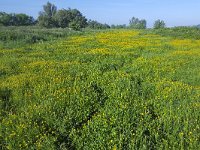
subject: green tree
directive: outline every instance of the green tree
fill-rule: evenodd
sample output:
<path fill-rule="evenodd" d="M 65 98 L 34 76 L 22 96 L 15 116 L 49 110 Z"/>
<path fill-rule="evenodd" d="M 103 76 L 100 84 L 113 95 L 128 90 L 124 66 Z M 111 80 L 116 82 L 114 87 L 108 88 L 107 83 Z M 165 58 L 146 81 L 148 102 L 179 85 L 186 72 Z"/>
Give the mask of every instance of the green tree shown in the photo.
<path fill-rule="evenodd" d="M 79 25 L 76 21 L 73 21 L 69 23 L 69 28 L 74 29 L 72 30 L 77 30 L 77 31 L 81 29 L 80 23 Z"/>
<path fill-rule="evenodd" d="M 129 23 L 130 27 L 130 28 L 139 29 L 146 29 L 146 27 L 147 23 L 145 19 L 139 20 L 138 18 L 132 17 Z"/>
<path fill-rule="evenodd" d="M 88 22 L 88 26 L 86 27 L 93 29 L 106 29 L 111 27 L 107 24 L 103 24 L 93 20 L 89 20 Z"/>
<path fill-rule="evenodd" d="M 154 22 L 154 27 L 153 25 L 154 29 L 166 28 L 165 27 L 166 25 L 164 21 L 159 19 Z"/>
<path fill-rule="evenodd" d="M 55 21 L 56 21 L 58 26 L 64 28 L 69 26 L 70 20 L 70 15 L 68 11 L 69 10 L 63 9 L 62 10 L 58 10 L 55 16 Z"/>
<path fill-rule="evenodd" d="M 38 22 L 39 25 L 49 28 L 57 26 L 56 21 L 55 23 L 55 18 L 54 18 L 57 11 L 57 7 L 53 4 L 52 4 L 49 2 L 47 2 L 47 4 L 43 6 L 43 11 L 39 13 Z"/>
<path fill-rule="evenodd" d="M 115 24 L 111 25 L 110 29 L 111 28 L 116 29 L 121 29 L 126 28 L 126 24 L 120 25 L 113 25 Z"/>
<path fill-rule="evenodd" d="M 5 25 L 3 26 L 8 26 L 12 25 L 11 20 L 12 22 L 12 15 L 10 14 L 8 14 L 4 12 L 0 12 L 0 24 Z"/>
<path fill-rule="evenodd" d="M 15 19 L 14 24 L 18 26 L 22 26 L 35 24 L 34 23 L 34 18 L 25 14 L 21 13 L 22 14 L 15 14 L 14 17 Z"/>
<path fill-rule="evenodd" d="M 81 28 L 85 28 L 87 24 L 87 20 L 82 14 L 79 10 L 75 9 L 71 9 L 69 8 L 68 10 L 64 9 L 58 11 L 55 16 L 55 19 L 57 23 L 58 27 L 63 27 L 61 28 L 69 27 L 76 30 L 80 30 Z"/>
<path fill-rule="evenodd" d="M 0 24 L 4 25 L 5 26 L 22 26 L 29 25 L 33 25 L 35 22 L 34 18 L 25 14 L 21 13 L 20 14 L 16 14 L 12 13 L 13 14 L 8 14 L 4 12 L 0 12 Z"/>
<path fill-rule="evenodd" d="M 79 25 L 79 29 L 84 28 L 87 26 L 87 20 L 82 14 L 79 10 L 75 9 L 69 9 L 68 12 L 69 10 L 70 21 L 71 23 L 69 24 L 75 24 L 76 23 L 77 28 Z"/>

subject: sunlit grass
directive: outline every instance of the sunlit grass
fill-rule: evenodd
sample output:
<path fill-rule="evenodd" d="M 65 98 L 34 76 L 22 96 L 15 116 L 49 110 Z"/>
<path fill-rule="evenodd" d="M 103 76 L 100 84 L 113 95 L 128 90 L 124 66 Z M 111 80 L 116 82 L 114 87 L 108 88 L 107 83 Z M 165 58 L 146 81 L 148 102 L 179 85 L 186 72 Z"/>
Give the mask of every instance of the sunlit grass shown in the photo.
<path fill-rule="evenodd" d="M 154 34 L 143 34 L 143 31 L 125 30 L 112 30 L 105 32 L 92 32 L 88 34 L 65 38 L 55 41 L 22 46 L 21 48 L 5 49 L 0 50 L 0 144 L 0 149 L 103 149 L 193 149 L 195 150 L 200 148 L 200 124 L 199 120 L 200 108 L 200 76 L 199 72 L 200 64 L 200 44 L 199 40 L 184 39 L 176 39 L 168 37 L 164 37 Z"/>

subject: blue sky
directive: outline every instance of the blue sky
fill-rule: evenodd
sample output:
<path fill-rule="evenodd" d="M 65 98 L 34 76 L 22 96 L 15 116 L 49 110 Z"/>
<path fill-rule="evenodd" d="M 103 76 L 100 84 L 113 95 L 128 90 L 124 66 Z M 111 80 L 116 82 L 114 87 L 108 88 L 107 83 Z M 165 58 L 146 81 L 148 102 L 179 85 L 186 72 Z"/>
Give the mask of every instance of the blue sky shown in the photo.
<path fill-rule="evenodd" d="M 76 8 L 82 12 L 84 16 L 90 19 L 96 20 L 102 23 L 115 24 L 128 24 L 130 19 L 132 16 L 137 17 L 141 19 L 146 19 L 149 27 L 151 27 L 156 19 L 164 20 L 169 27 L 174 26 L 189 25 L 193 25 L 200 24 L 200 0 L 50 0 L 48 1 L 56 5 L 58 9 L 67 8 Z M 42 6 L 47 3 L 48 0 L 0 0 L 0 11 L 3 11 L 11 13 L 25 13 L 32 16 L 36 18 L 38 16 L 38 12 L 42 10 Z"/>

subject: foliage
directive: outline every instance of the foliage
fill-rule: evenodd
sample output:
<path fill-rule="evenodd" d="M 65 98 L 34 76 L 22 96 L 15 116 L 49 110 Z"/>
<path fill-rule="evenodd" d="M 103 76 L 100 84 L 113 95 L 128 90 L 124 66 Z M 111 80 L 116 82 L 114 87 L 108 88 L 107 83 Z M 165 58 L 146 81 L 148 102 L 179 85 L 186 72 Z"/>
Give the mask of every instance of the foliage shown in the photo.
<path fill-rule="evenodd" d="M 160 29 L 153 31 L 154 30 L 150 31 L 152 30 L 149 31 L 152 32 L 163 36 L 167 36 L 175 38 L 184 39 L 184 38 L 195 39 L 200 39 L 200 29 L 196 27 L 176 27 L 172 28 L 168 28 Z"/>
<path fill-rule="evenodd" d="M 25 150 L 34 149 L 70 149 L 95 149 L 99 150 L 104 149 L 185 149 L 196 150 L 200 148 L 200 143 L 199 139 L 200 127 L 199 117 L 200 111 L 200 78 L 199 74 L 200 62 L 200 41 L 193 39 L 176 39 L 172 37 L 156 35 L 157 30 L 152 30 L 150 34 L 143 30 L 127 30 L 112 30 L 84 33 L 80 35 L 69 36 L 62 39 L 18 47 L 18 48 L 9 49 L 1 48 L 0 53 L 0 149 L 21 149 Z M 45 29 L 43 34 L 56 34 L 56 32 L 62 33 L 63 29 Z"/>
<path fill-rule="evenodd" d="M 42 43 L 46 41 L 51 41 L 59 39 L 63 37 L 67 37 L 71 35 L 83 34 L 73 31 L 68 30 L 70 29 L 51 28 L 53 29 L 42 28 L 37 26 L 30 26 L 24 27 L 26 26 L 18 27 L 6 27 L 2 26 L 1 28 L 0 26 L 0 48 L 6 48 L 8 49 L 13 48 L 20 47 L 36 43 Z"/>
<path fill-rule="evenodd" d="M 200 24 L 195 27 L 200 28 Z"/>
<path fill-rule="evenodd" d="M 67 9 L 58 10 L 58 12 L 56 6 L 48 2 L 47 4 L 43 6 L 44 11 L 39 13 L 38 21 L 39 25 L 50 28 L 55 27 L 59 27 L 64 28 L 69 27 L 75 30 L 79 30 L 82 28 L 86 27 L 87 24 L 87 20 L 82 14 L 79 10 L 75 9 L 70 9 L 70 8 L 66 10 Z"/>
<path fill-rule="evenodd" d="M 52 4 L 49 2 L 47 2 L 47 4 L 43 6 L 43 11 L 39 13 L 38 22 L 39 25 L 42 26 L 49 28 L 55 27 L 56 25 L 55 19 L 54 17 L 57 11 L 57 7 L 53 4 Z"/>
<path fill-rule="evenodd" d="M 55 16 L 55 20 L 56 20 L 58 26 L 62 28 L 68 27 L 71 20 L 70 19 L 70 13 L 69 15 L 68 10 L 64 9 L 60 10 L 59 9 Z"/>
<path fill-rule="evenodd" d="M 155 21 L 154 24 L 154 29 L 158 29 L 165 28 L 165 26 L 166 26 L 164 21 L 163 20 L 159 20 L 159 19 Z"/>
<path fill-rule="evenodd" d="M 87 27 L 91 29 L 107 29 L 111 27 L 107 24 L 103 24 L 93 20 L 89 20 L 88 22 L 88 26 Z"/>
<path fill-rule="evenodd" d="M 69 8 L 68 10 L 64 9 L 60 10 L 56 13 L 55 19 L 58 25 L 58 27 L 60 27 L 64 28 L 68 27 L 72 28 L 76 30 L 80 30 L 81 28 L 85 28 L 87 24 L 87 20 L 82 14 L 79 10 L 75 9 L 71 9 Z"/>
<path fill-rule="evenodd" d="M 27 15 L 22 13 L 18 14 L 8 14 L 4 12 L 0 12 L 0 24 L 4 25 L 5 26 L 24 26 L 31 25 L 35 24 L 35 19 L 34 21 L 33 17 Z"/>
<path fill-rule="evenodd" d="M 79 25 L 76 21 L 73 21 L 69 23 L 69 28 L 70 28 L 77 31 L 81 29 L 80 23 Z"/>
<path fill-rule="evenodd" d="M 127 28 L 126 25 L 127 24 L 122 24 L 124 25 L 111 25 L 111 28 L 114 29 L 123 29 Z"/>
<path fill-rule="evenodd" d="M 132 17 L 130 21 L 129 20 L 129 24 L 130 28 L 137 29 L 146 29 L 146 27 L 147 23 L 145 19 L 138 20 L 140 19 L 133 17 Z"/>

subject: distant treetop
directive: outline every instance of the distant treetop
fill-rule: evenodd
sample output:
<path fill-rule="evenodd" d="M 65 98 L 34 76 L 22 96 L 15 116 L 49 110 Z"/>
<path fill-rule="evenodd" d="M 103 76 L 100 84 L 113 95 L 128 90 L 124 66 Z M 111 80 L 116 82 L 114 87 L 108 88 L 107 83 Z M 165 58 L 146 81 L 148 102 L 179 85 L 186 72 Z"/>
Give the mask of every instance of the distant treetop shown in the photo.
<path fill-rule="evenodd" d="M 25 14 L 21 13 L 19 14 L 11 13 L 9 14 L 4 12 L 0 12 L 0 24 L 4 25 L 5 26 L 22 26 L 33 25 L 35 22 L 34 18 Z"/>
<path fill-rule="evenodd" d="M 140 19 L 134 17 L 133 16 L 129 22 L 130 28 L 139 29 L 146 29 L 147 23 L 145 19 L 140 20 Z"/>
<path fill-rule="evenodd" d="M 154 27 L 152 28 L 156 29 L 165 28 L 166 25 L 164 21 L 159 19 L 154 22 Z"/>

